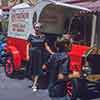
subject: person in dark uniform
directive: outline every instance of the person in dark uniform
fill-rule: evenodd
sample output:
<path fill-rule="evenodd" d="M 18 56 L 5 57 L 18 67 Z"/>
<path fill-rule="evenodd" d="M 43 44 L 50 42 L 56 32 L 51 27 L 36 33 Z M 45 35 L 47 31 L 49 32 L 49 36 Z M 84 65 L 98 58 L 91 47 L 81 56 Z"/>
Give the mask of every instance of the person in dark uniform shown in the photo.
<path fill-rule="evenodd" d="M 71 78 L 79 77 L 79 74 L 74 72 L 75 73 L 71 73 L 69 68 L 70 62 L 70 58 L 68 54 L 67 53 L 70 49 L 71 48 L 71 44 L 69 40 L 62 38 L 56 41 L 57 53 L 56 51 L 53 55 L 52 54 L 48 60 L 48 62 L 42 66 L 43 70 L 47 68 L 47 69 L 49 73 L 49 84 L 48 89 L 49 95 L 51 99 L 52 100 L 70 100 L 70 98 L 66 95 L 67 93 L 66 88 L 66 84 L 68 79 Z"/>
<path fill-rule="evenodd" d="M 49 55 L 54 53 L 50 48 L 48 45 L 48 44 L 45 38 L 45 35 L 41 32 L 40 31 L 41 24 L 40 23 L 36 23 L 34 27 L 35 31 L 35 35 L 31 34 L 29 36 L 28 40 L 31 45 L 31 48 L 29 50 L 29 73 L 32 77 L 33 85 L 32 87 L 33 91 L 37 91 L 37 82 L 39 77 L 42 73 L 42 69 L 41 69 L 43 64 L 44 64 L 49 56 Z"/>

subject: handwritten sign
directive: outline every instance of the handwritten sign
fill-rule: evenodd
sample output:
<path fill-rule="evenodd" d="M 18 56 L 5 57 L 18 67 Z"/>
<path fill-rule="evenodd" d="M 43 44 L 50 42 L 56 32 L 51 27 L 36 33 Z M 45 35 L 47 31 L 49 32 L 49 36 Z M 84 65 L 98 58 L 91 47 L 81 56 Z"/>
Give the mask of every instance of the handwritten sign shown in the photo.
<path fill-rule="evenodd" d="M 10 13 L 10 19 L 9 26 L 9 30 L 8 34 L 11 36 L 21 38 L 26 38 L 28 33 L 29 33 L 30 29 L 31 21 L 30 15 L 31 17 L 31 10 L 27 9 L 19 9 L 21 10 L 17 9 L 16 10 L 12 10 Z"/>

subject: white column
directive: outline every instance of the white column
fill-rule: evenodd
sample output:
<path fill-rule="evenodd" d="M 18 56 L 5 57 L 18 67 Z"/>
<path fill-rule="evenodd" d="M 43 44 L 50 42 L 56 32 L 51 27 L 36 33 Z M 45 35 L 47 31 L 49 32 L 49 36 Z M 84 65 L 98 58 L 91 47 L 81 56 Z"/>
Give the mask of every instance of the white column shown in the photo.
<path fill-rule="evenodd" d="M 92 48 L 95 44 L 94 45 L 95 39 L 96 32 L 95 34 L 96 30 L 96 25 L 97 17 L 94 13 L 93 17 L 92 26 L 92 31 L 91 42 L 91 46 Z"/>

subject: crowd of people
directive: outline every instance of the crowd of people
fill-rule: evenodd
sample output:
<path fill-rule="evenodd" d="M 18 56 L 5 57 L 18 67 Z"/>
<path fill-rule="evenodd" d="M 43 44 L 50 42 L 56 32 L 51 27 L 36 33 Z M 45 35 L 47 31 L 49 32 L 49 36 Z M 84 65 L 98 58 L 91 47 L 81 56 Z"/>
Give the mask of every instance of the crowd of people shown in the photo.
<path fill-rule="evenodd" d="M 32 83 L 32 88 L 33 92 L 37 91 L 37 88 L 39 76 L 41 76 L 42 75 L 44 71 L 48 71 L 48 77 L 49 75 L 48 81 L 49 79 L 48 89 L 49 95 L 51 99 L 52 100 L 71 100 L 67 94 L 66 85 L 68 80 L 72 78 L 78 78 L 80 77 L 79 73 L 75 72 L 72 73 L 70 70 L 70 58 L 68 54 L 68 53 L 71 49 L 71 47 L 72 45 L 70 40 L 67 35 L 59 36 L 48 36 L 44 33 L 40 31 L 41 25 L 40 23 L 35 23 L 33 26 L 35 30 L 35 36 L 34 34 L 30 34 L 28 40 L 28 41 L 30 44 L 31 45 L 29 51 L 29 62 L 28 67 L 29 65 L 29 70 L 28 72 L 32 79 L 33 85 Z"/>

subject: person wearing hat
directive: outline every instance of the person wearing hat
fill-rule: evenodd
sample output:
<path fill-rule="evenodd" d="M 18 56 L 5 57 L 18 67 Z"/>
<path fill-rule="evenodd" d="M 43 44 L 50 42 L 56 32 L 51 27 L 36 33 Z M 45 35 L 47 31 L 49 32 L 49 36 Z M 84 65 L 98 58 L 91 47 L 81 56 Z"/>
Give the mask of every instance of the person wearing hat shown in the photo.
<path fill-rule="evenodd" d="M 53 55 L 52 54 L 48 60 L 48 62 L 42 66 L 43 70 L 46 69 L 48 69 L 49 77 L 49 84 L 48 88 L 49 96 L 51 99 L 52 100 L 71 100 L 68 95 L 66 95 L 67 93 L 66 86 L 68 79 L 73 78 L 79 77 L 79 74 L 77 73 L 71 73 L 70 70 L 70 58 L 68 54 L 66 53 L 69 52 L 71 49 L 71 44 L 70 40 L 66 39 L 63 37 L 59 38 L 58 38 L 56 42 L 57 53 L 56 51 Z"/>
<path fill-rule="evenodd" d="M 41 30 L 41 23 L 35 23 L 33 27 L 34 27 L 35 31 L 35 36 L 34 34 L 30 34 L 28 40 L 31 45 L 31 48 L 29 48 L 29 62 L 28 66 L 29 66 L 28 70 L 29 76 L 31 75 L 33 83 L 32 87 L 33 91 L 33 92 L 37 91 L 37 85 L 39 77 L 42 73 L 42 65 L 48 57 L 48 55 L 45 55 L 44 57 L 45 51 L 48 51 L 49 54 L 53 54 L 53 53 L 49 46 L 48 45 L 47 41 L 46 43 L 45 35 L 41 32 L 40 28 Z"/>

